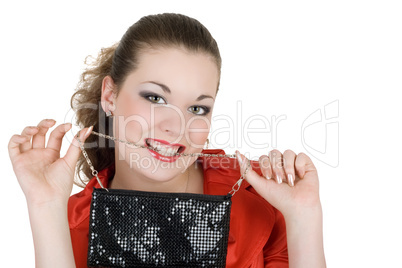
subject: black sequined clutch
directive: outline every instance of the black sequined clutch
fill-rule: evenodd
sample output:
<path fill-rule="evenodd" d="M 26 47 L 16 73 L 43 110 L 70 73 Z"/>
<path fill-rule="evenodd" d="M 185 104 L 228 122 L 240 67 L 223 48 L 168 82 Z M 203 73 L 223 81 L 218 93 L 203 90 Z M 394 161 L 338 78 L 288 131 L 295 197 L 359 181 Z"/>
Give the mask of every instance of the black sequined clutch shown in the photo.
<path fill-rule="evenodd" d="M 231 194 L 219 196 L 183 193 L 161 193 L 110 189 L 106 190 L 94 188 L 90 212 L 89 242 L 88 251 L 88 266 L 93 267 L 225 267 L 229 229 L 231 202 Z"/>

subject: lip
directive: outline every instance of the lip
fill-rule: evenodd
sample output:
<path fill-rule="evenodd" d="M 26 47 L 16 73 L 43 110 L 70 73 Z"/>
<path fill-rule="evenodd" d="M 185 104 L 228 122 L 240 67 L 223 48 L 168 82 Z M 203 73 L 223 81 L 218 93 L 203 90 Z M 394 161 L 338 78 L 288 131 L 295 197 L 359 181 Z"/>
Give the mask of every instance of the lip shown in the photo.
<path fill-rule="evenodd" d="M 148 148 L 147 149 L 153 157 L 164 162 L 173 162 L 177 160 L 180 156 L 179 155 L 173 156 L 167 156 L 159 154 L 159 153 Z M 147 138 L 145 139 L 144 140 L 144 144 L 146 147 L 148 146 L 146 141 L 149 140 L 157 141 L 158 142 L 162 144 L 167 145 L 167 147 L 179 146 L 181 147 L 179 151 L 181 154 L 186 148 L 186 146 L 176 143 L 170 143 L 164 140 Z"/>

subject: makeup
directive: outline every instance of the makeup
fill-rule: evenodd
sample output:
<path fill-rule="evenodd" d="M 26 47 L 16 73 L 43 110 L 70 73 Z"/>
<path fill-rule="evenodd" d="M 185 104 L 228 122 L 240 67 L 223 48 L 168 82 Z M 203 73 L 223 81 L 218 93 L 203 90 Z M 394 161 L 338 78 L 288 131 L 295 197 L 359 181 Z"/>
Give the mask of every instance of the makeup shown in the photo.
<path fill-rule="evenodd" d="M 178 144 L 171 144 L 168 142 L 163 140 L 147 138 L 147 139 L 143 140 L 146 147 L 152 156 L 157 159 L 166 162 L 173 162 L 177 160 L 180 156 L 181 155 L 178 155 L 184 151 L 186 147 L 184 145 Z"/>

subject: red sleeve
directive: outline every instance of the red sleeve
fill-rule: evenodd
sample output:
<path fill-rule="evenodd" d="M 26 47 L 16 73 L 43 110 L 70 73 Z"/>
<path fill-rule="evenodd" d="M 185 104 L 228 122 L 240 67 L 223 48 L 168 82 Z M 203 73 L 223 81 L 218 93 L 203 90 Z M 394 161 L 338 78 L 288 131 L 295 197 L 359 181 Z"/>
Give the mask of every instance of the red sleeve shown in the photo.
<path fill-rule="evenodd" d="M 289 268 L 288 257 L 287 245 L 286 228 L 285 221 L 283 215 L 276 209 L 274 209 L 275 213 L 275 223 L 273 228 L 269 239 L 264 247 L 263 251 L 264 255 L 264 268 Z"/>
<path fill-rule="evenodd" d="M 86 223 L 78 227 L 70 230 L 71 237 L 72 241 L 73 250 L 76 266 L 78 268 L 87 268 L 87 263 L 88 241 L 88 228 L 86 227 Z M 89 222 L 88 225 L 89 227 Z"/>
<path fill-rule="evenodd" d="M 70 228 L 70 232 L 74 256 L 77 268 L 87 268 L 87 258 L 88 244 L 89 222 L 89 214 L 91 198 L 91 194 L 87 188 L 81 192 L 70 197 L 68 204 L 68 215 Z"/>

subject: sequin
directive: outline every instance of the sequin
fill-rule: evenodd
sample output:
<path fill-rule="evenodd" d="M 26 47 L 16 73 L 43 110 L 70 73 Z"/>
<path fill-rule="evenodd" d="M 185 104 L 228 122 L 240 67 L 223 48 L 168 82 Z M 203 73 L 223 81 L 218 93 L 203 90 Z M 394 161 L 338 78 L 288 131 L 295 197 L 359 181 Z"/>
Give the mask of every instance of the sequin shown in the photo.
<path fill-rule="evenodd" d="M 94 189 L 91 207 L 90 230 L 88 254 L 88 264 L 92 267 L 158 267 L 162 266 L 177 267 L 225 267 L 231 204 L 230 195 L 224 196 L 216 196 L 188 194 L 147 193 L 143 192 L 111 189 L 107 192 L 101 189 Z"/>

